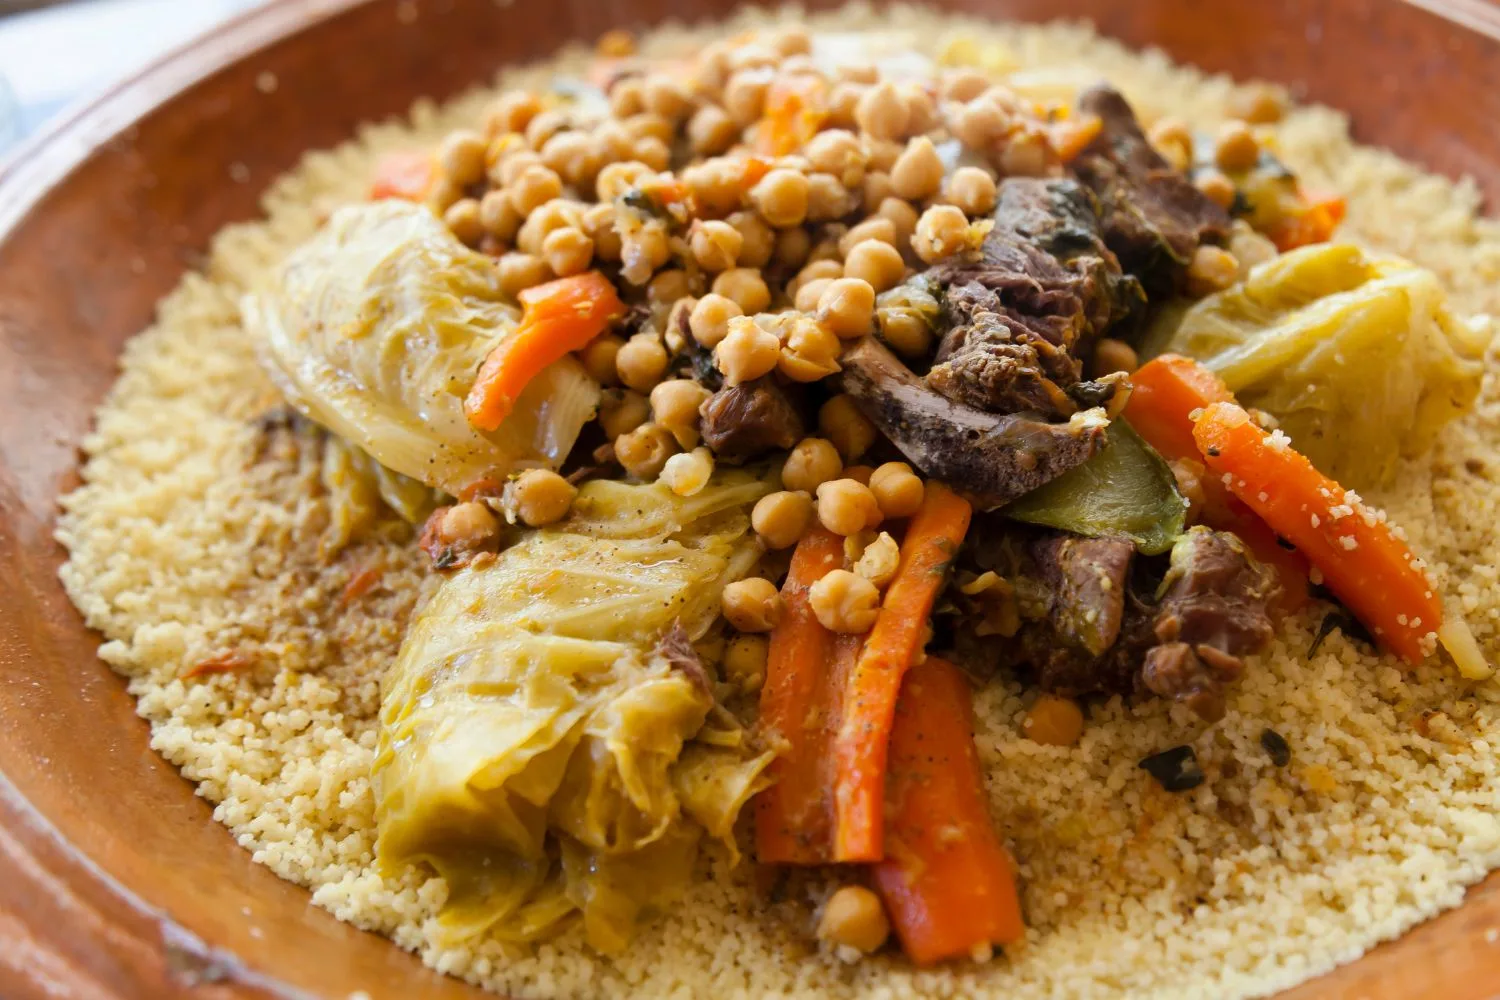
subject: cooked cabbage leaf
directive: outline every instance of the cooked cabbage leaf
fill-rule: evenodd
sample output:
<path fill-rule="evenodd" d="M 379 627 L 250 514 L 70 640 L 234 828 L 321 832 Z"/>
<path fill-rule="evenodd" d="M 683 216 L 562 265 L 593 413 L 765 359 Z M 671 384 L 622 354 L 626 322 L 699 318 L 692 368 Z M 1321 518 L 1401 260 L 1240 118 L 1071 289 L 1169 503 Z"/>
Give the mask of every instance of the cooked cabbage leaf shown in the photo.
<path fill-rule="evenodd" d="M 1154 348 L 1196 357 L 1221 376 L 1244 404 L 1272 413 L 1292 440 L 1321 470 L 1349 486 L 1375 486 L 1390 480 L 1399 459 L 1425 453 L 1447 422 L 1468 410 L 1478 394 L 1488 333 L 1480 323 L 1455 317 L 1434 274 L 1397 257 L 1373 257 L 1355 245 L 1336 243 L 1302 247 L 1253 268 L 1243 282 L 1207 297 L 1186 310 L 1176 327 L 1151 339 Z"/>
<path fill-rule="evenodd" d="M 688 877 L 703 833 L 732 847 L 733 825 L 746 800 L 765 783 L 763 772 L 772 757 L 746 738 L 725 739 L 734 718 L 717 706 L 705 674 L 683 666 L 656 643 L 675 626 L 697 640 L 713 626 L 723 585 L 748 573 L 760 554 L 745 510 L 768 489 L 745 472 L 729 472 L 692 497 L 678 497 L 663 486 L 591 481 L 581 489 L 572 518 L 526 535 L 490 565 L 460 570 L 442 585 L 417 615 L 383 684 L 380 737 L 374 769 L 379 859 L 389 867 L 428 862 L 447 880 L 450 896 L 439 923 L 454 940 L 490 930 L 505 941 L 531 940 L 553 932 L 577 910 L 590 943 L 615 953 L 629 941 L 639 912 L 670 900 Z M 713 744 L 698 744 L 700 730 Z"/>
<path fill-rule="evenodd" d="M 397 199 L 340 208 L 314 238 L 290 255 L 271 288 L 246 297 L 242 308 L 266 369 L 290 404 L 395 472 L 456 495 L 483 478 L 500 478 L 517 466 L 559 466 L 598 404 L 600 388 L 571 356 L 551 365 L 525 389 L 509 417 L 496 432 L 481 435 L 468 424 L 461 404 L 484 357 L 516 327 L 517 311 L 504 301 L 493 261 L 463 246 L 427 208 Z"/>

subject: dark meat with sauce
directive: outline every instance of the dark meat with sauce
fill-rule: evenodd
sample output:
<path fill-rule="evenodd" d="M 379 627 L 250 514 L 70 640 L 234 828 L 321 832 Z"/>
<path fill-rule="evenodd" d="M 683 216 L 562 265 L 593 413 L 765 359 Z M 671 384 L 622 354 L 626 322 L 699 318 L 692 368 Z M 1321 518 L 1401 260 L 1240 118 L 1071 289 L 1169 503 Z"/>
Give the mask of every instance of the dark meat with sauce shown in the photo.
<path fill-rule="evenodd" d="M 841 387 L 884 435 L 922 472 L 967 494 L 983 510 L 996 508 L 1034 489 L 1086 460 L 1103 447 L 1106 423 L 1083 414 L 1066 423 L 1049 423 L 1026 416 L 999 416 L 964 406 L 936 393 L 872 336 L 847 347 L 842 357 Z"/>
<path fill-rule="evenodd" d="M 1081 181 L 1097 195 L 1101 210 L 1103 239 L 1127 273 L 1137 276 L 1150 295 L 1167 294 L 1179 288 L 1194 250 L 1202 243 L 1223 244 L 1229 237 L 1230 219 L 1226 212 L 1200 192 L 1183 174 L 1173 169 L 1150 144 L 1123 94 L 1104 83 L 1085 90 L 1078 99 L 1078 113 L 1096 115 L 1103 125 L 1099 134 L 1071 165 Z"/>
<path fill-rule="evenodd" d="M 700 411 L 703 441 L 719 459 L 728 463 L 738 463 L 750 460 L 772 450 L 792 448 L 804 435 L 804 421 L 797 407 L 784 389 L 770 375 L 735 386 L 723 386 L 702 404 Z"/>
<path fill-rule="evenodd" d="M 1031 412 L 1050 419 L 1066 419 L 1080 407 L 1071 393 L 1082 377 L 1080 359 L 1097 335 L 1131 312 L 1141 301 L 1140 289 L 1125 275 L 1101 237 L 1097 201 L 1088 189 L 1070 179 L 1007 178 L 1001 185 L 993 226 L 977 254 L 953 258 L 934 267 L 928 274 L 943 287 L 944 318 L 951 326 L 942 339 L 928 381 L 940 393 L 966 405 L 996 413 Z"/>
<path fill-rule="evenodd" d="M 976 608 L 957 598 L 959 617 L 935 648 L 946 645 L 968 671 L 983 676 L 1001 667 L 1027 670 L 1041 688 L 1068 696 L 1146 691 L 1181 702 L 1210 722 L 1223 716 L 1227 689 L 1243 674 L 1243 657 L 1263 650 L 1274 634 L 1267 609 L 1278 594 L 1275 574 L 1252 559 L 1236 536 L 1199 527 L 1189 531 L 1176 542 L 1165 578 L 1161 578 L 1160 561 L 1136 558 L 1129 542 L 1118 539 L 1087 539 L 1056 531 L 1040 532 L 989 518 L 976 520 L 964 558 L 1007 579 L 1016 596 L 1023 623 L 1012 639 L 980 635 L 974 626 Z"/>

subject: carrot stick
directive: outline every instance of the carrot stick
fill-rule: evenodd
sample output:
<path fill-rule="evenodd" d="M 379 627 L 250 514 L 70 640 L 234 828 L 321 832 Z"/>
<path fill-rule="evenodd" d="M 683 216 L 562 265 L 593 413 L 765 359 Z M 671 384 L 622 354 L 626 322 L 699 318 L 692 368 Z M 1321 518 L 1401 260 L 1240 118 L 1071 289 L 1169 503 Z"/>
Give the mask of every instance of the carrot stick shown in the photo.
<path fill-rule="evenodd" d="M 970 686 L 959 670 L 942 659 L 930 658 L 908 671 L 897 705 L 890 739 L 887 796 L 887 851 L 885 860 L 874 865 L 871 873 L 906 953 L 919 965 L 970 955 L 989 945 L 1016 942 L 1024 933 L 1012 860 L 992 823 L 974 736 Z"/>
<path fill-rule="evenodd" d="M 1329 588 L 1372 633 L 1380 643 L 1414 665 L 1434 648 L 1443 612 L 1433 583 L 1410 549 L 1377 514 L 1334 481 L 1320 474 L 1304 456 L 1258 427 L 1238 405 L 1219 402 L 1207 407 L 1196 420 L 1194 435 L 1208 469 L 1279 535 L 1294 544 L 1322 573 Z"/>
<path fill-rule="evenodd" d="M 1194 436 L 1193 414 L 1217 402 L 1234 402 L 1234 396 L 1219 376 L 1194 360 L 1175 354 L 1164 354 L 1147 363 L 1130 375 L 1133 388 L 1123 415 L 1136 432 L 1167 459 L 1199 461 L 1201 457 Z M 1261 562 L 1276 568 L 1282 587 L 1277 609 L 1290 614 L 1308 602 L 1308 564 L 1304 555 L 1280 545 L 1274 532 L 1215 477 L 1205 476 L 1202 480 L 1204 503 L 1200 520 L 1214 529 L 1235 533 Z"/>
<path fill-rule="evenodd" d="M 584 347 L 603 332 L 613 320 L 626 311 L 610 280 L 596 270 L 525 289 L 519 297 L 525 311 L 520 326 L 488 354 L 463 404 L 470 425 L 486 433 L 499 427 L 528 383 L 542 371 L 568 353 Z"/>
<path fill-rule="evenodd" d="M 756 135 L 757 151 L 765 155 L 778 156 L 792 154 L 816 134 L 826 116 L 826 84 L 818 76 L 782 76 L 772 82 L 765 98 L 765 110 Z"/>
<path fill-rule="evenodd" d="M 916 660 L 928 636 L 931 609 L 946 580 L 950 564 L 967 530 L 972 512 L 970 504 L 940 483 L 928 482 L 922 506 L 910 522 L 902 547 L 899 567 L 845 689 L 842 719 L 835 741 L 835 861 L 879 861 L 883 856 L 883 812 L 887 748 L 896 701 L 904 674 Z"/>
<path fill-rule="evenodd" d="M 823 863 L 831 859 L 830 801 L 825 769 L 828 719 L 832 715 L 830 673 L 838 637 L 819 623 L 812 610 L 807 592 L 828 571 L 843 566 L 843 539 L 819 526 L 803 537 L 794 552 L 782 592 L 783 614 L 770 636 L 766 676 L 760 699 L 760 728 L 784 747 L 767 771 L 773 782 L 755 798 L 756 853 L 759 861 L 804 864 Z"/>
<path fill-rule="evenodd" d="M 412 201 L 422 201 L 435 176 L 434 163 L 431 154 L 413 151 L 387 153 L 377 163 L 370 191 L 370 199 L 375 200 L 397 198 Z"/>

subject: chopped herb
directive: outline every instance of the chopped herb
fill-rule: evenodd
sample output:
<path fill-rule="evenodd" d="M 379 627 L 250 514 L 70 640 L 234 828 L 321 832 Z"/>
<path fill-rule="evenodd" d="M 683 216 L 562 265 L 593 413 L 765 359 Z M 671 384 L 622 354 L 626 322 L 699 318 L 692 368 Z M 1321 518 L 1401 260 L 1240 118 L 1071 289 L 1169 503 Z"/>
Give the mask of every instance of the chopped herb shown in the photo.
<path fill-rule="evenodd" d="M 1285 738 L 1271 728 L 1264 728 L 1260 734 L 1259 741 L 1262 747 L 1267 753 L 1274 765 L 1278 767 L 1286 767 L 1291 760 L 1291 750 Z"/>
<path fill-rule="evenodd" d="M 1308 651 L 1308 657 L 1315 655 L 1325 639 L 1336 629 L 1352 640 L 1371 646 L 1375 645 L 1374 639 L 1364 625 L 1344 608 L 1340 607 L 1325 616 Z"/>
<path fill-rule="evenodd" d="M 1203 783 L 1204 775 L 1196 759 L 1192 746 L 1182 745 L 1145 758 L 1139 764 L 1168 792 L 1177 792 L 1189 790 Z"/>

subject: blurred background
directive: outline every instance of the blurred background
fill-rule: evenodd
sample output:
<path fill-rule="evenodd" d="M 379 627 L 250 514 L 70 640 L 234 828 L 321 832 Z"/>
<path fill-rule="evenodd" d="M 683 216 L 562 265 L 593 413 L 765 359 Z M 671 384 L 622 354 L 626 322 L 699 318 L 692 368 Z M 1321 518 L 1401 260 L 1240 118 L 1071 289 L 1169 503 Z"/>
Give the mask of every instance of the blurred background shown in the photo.
<path fill-rule="evenodd" d="M 23 137 L 32 133 L 73 102 L 89 98 L 119 78 L 126 76 L 163 52 L 177 46 L 236 13 L 254 5 L 260 0 L 0 0 L 0 160 Z"/>

